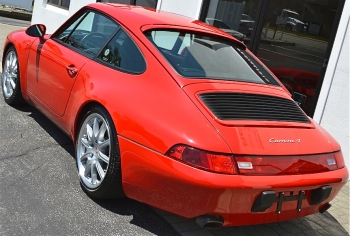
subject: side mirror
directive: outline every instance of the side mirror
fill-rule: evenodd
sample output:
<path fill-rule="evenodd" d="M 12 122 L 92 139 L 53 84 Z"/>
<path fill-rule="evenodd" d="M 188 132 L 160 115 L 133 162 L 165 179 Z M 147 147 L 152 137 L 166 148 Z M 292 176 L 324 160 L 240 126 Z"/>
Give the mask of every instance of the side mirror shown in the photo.
<path fill-rule="evenodd" d="M 26 32 L 27 35 L 34 37 L 38 37 L 42 38 L 45 35 L 46 31 L 46 26 L 42 24 L 34 24 L 36 25 L 32 25 L 27 28 L 25 32 Z"/>

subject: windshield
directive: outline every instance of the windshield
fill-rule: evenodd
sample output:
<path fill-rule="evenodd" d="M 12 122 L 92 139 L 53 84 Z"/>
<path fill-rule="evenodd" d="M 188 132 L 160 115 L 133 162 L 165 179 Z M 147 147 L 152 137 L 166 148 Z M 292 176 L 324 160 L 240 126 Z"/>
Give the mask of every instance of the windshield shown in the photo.
<path fill-rule="evenodd" d="M 180 75 L 187 78 L 206 78 L 224 80 L 240 81 L 264 84 L 270 84 L 279 85 L 272 75 L 246 51 L 245 47 L 232 40 L 213 37 L 196 33 L 160 30 L 153 30 L 145 33 L 148 38 L 157 48 Z"/>

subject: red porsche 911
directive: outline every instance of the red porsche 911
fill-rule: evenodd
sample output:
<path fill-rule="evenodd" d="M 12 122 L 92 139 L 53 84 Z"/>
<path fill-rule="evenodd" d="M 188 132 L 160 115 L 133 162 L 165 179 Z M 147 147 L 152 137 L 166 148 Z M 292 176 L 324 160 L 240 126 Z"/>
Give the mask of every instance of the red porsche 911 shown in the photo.
<path fill-rule="evenodd" d="M 290 93 L 279 81 L 242 43 L 226 33 L 202 22 L 177 15 L 133 6 L 103 3 L 95 3 L 82 8 L 50 36 L 45 33 L 45 26 L 40 24 L 30 26 L 24 31 L 17 31 L 8 35 L 4 46 L 3 69 L 1 80 L 3 96 L 6 102 L 11 105 L 27 102 L 36 107 L 71 137 L 75 144 L 76 165 L 82 188 L 92 198 L 116 198 L 125 196 L 187 218 L 195 218 L 202 227 L 211 228 L 266 223 L 286 220 L 326 211 L 330 207 L 330 203 L 348 180 L 348 172 L 338 143 L 321 127 L 305 114 L 292 99 Z"/>

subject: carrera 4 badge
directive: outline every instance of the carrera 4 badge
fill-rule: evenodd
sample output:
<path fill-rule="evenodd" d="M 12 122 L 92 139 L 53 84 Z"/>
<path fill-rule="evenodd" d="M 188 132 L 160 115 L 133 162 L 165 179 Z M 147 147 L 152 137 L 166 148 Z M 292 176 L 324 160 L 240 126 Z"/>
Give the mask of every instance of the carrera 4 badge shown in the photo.
<path fill-rule="evenodd" d="M 300 143 L 301 141 L 301 139 L 294 139 L 296 140 L 292 139 L 280 139 L 270 138 L 269 141 L 271 143 Z"/>

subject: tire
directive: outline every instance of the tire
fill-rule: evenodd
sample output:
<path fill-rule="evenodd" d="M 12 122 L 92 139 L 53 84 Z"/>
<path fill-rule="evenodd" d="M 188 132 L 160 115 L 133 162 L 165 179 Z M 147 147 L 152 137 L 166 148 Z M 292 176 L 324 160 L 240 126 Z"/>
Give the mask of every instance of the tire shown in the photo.
<path fill-rule="evenodd" d="M 90 108 L 81 121 L 78 134 L 76 141 L 76 162 L 81 185 L 83 189 L 90 197 L 100 199 L 111 199 L 123 197 L 125 196 L 122 188 L 121 165 L 119 146 L 115 127 L 109 114 L 102 106 L 95 106 Z"/>
<path fill-rule="evenodd" d="M 3 64 L 3 68 L 1 78 L 2 91 L 5 102 L 10 105 L 14 105 L 23 104 L 24 100 L 22 96 L 20 85 L 20 73 L 17 53 L 14 47 L 12 45 L 6 52 L 5 60 L 4 60 Z"/>

